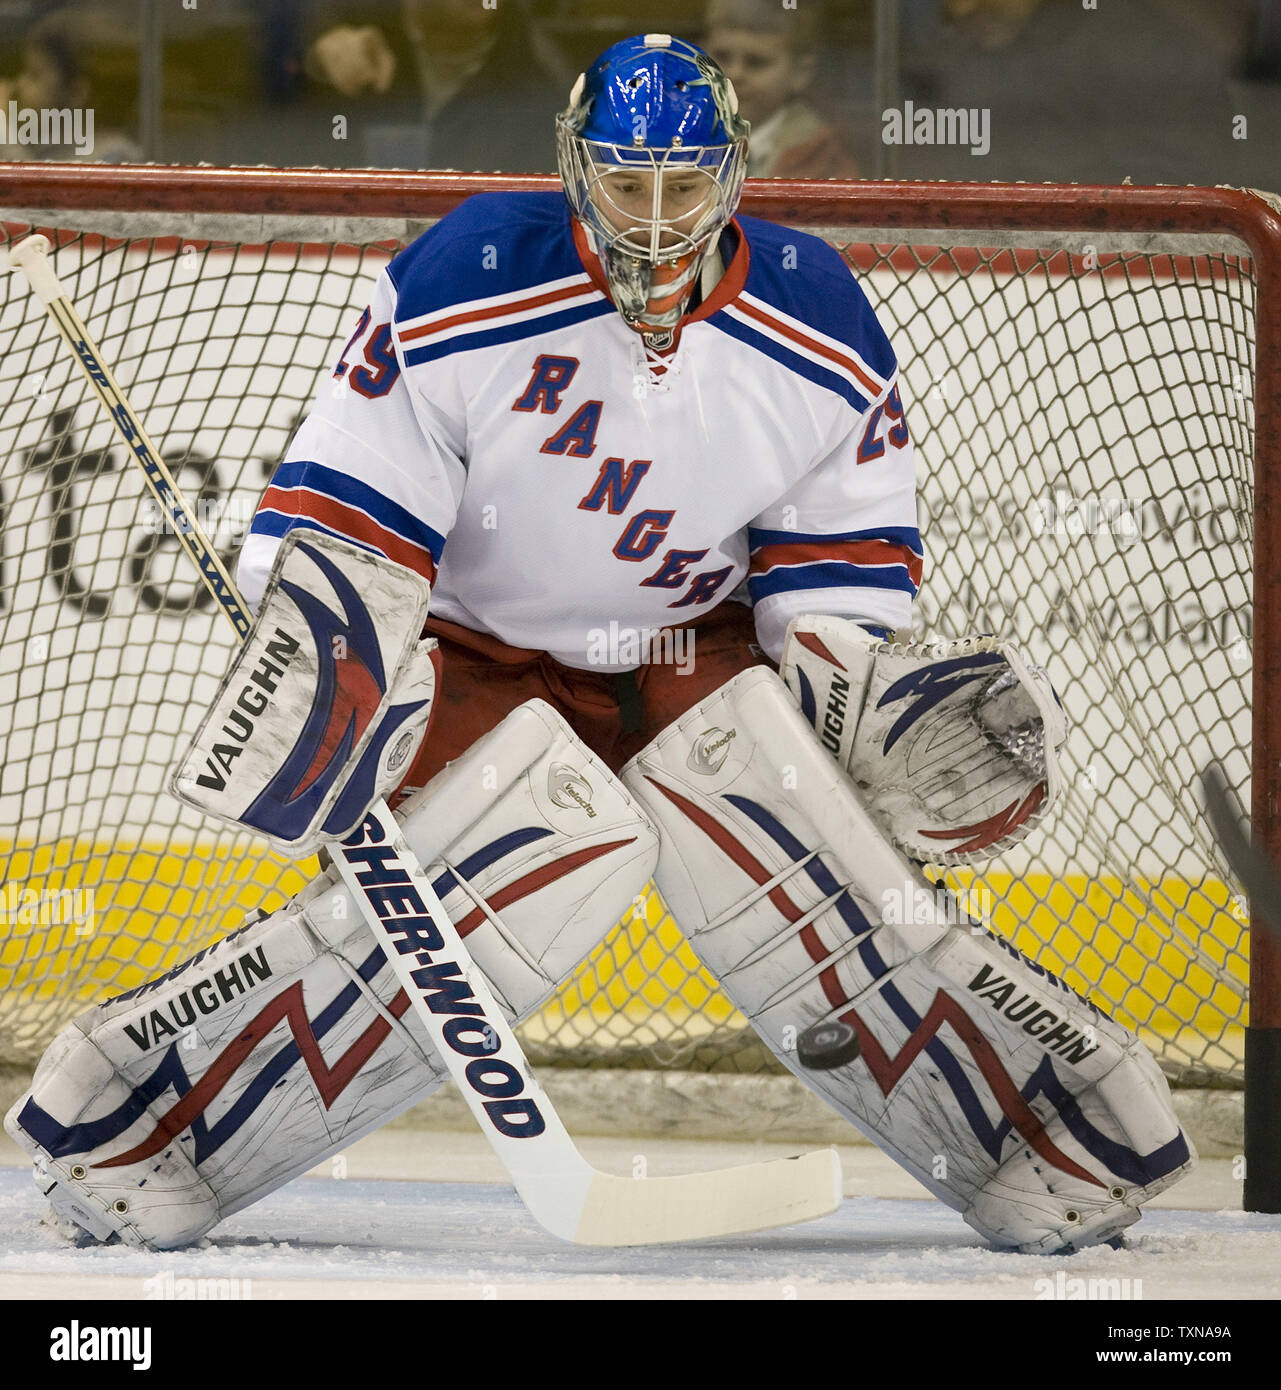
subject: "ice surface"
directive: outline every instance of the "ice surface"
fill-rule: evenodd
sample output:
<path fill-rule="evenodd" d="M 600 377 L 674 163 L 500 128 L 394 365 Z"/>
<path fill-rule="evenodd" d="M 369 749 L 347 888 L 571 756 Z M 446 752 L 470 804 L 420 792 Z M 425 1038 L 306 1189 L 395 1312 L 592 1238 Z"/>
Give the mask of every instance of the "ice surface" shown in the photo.
<path fill-rule="evenodd" d="M 685 1246 L 597 1250 L 564 1245 L 538 1228 L 509 1187 L 467 1183 L 302 1179 L 228 1220 L 194 1249 L 155 1255 L 118 1246 L 75 1249 L 42 1221 L 45 1204 L 26 1172 L 0 1168 L 0 1298 L 61 1297 L 441 1298 L 856 1298 L 969 1299 L 1281 1297 L 1281 1219 L 1229 1211 L 1152 1210 L 1133 1229 L 1127 1250 L 1098 1249 L 1067 1257 L 1022 1256 L 988 1249 L 954 1212 L 933 1201 L 856 1196 L 829 1218 L 796 1227 Z"/>

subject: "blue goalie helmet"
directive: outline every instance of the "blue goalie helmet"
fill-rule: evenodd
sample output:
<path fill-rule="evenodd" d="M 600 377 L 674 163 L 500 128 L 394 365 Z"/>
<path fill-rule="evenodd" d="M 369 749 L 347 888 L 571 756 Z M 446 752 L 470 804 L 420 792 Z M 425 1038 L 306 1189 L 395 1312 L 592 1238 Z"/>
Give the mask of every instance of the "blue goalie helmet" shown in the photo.
<path fill-rule="evenodd" d="M 734 213 L 745 175 L 749 124 L 738 115 L 736 94 L 721 68 L 697 46 L 661 33 L 627 39 L 606 50 L 576 82 L 567 108 L 557 119 L 558 168 L 573 213 L 585 227 L 606 276 L 615 305 L 629 325 L 661 345 L 679 323 L 710 247 Z"/>

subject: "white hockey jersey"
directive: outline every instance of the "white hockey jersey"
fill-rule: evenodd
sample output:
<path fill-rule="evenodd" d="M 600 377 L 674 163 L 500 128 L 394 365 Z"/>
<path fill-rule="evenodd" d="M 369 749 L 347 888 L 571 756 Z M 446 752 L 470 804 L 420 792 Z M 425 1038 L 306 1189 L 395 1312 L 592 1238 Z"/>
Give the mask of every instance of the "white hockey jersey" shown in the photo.
<path fill-rule="evenodd" d="M 601 663 L 601 632 L 652 632 L 696 618 L 732 596 L 752 603 L 761 647 L 777 660 L 788 621 L 803 613 L 840 614 L 887 630 L 907 626 L 922 570 L 912 453 L 890 344 L 845 262 L 821 239 L 743 216 L 721 235 L 726 274 L 682 327 L 676 352 L 658 365 L 613 307 L 582 232 L 559 193 L 511 193 L 473 196 L 392 261 L 261 501 L 239 558 L 238 580 L 250 604 L 258 603 L 280 538 L 295 525 L 331 531 L 417 569 L 433 583 L 432 614 L 581 668 L 621 671 L 637 662 Z"/>

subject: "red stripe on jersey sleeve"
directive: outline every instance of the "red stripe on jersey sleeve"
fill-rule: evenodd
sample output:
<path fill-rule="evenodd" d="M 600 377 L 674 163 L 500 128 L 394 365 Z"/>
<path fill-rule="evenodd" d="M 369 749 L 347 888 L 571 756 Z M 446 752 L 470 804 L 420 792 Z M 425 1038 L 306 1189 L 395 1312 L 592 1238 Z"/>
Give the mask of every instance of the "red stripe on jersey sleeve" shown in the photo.
<path fill-rule="evenodd" d="M 271 510 L 287 515 L 312 519 L 348 538 L 376 549 L 389 559 L 418 573 L 434 586 L 436 579 L 436 565 L 429 551 L 379 524 L 362 511 L 319 493 L 303 488 L 284 489 L 268 487 L 258 510 Z"/>
<path fill-rule="evenodd" d="M 847 356 L 805 335 L 746 300 L 740 300 L 737 306 L 743 313 L 770 327 L 776 332 L 806 348 L 810 351 L 839 365 L 851 373 L 873 400 L 880 394 L 884 387 L 869 376 L 852 357 Z"/>
<path fill-rule="evenodd" d="M 755 575 L 763 574 L 777 566 L 792 566 L 829 562 L 841 562 L 864 566 L 904 565 L 912 582 L 918 589 L 923 576 L 923 558 L 908 547 L 885 540 L 865 540 L 861 541 L 826 543 L 820 542 L 762 546 L 751 555 L 750 572 Z"/>
<path fill-rule="evenodd" d="M 590 285 L 577 284 L 541 294 L 517 298 L 476 310 L 461 313 L 402 331 L 399 336 L 403 344 L 463 324 L 514 314 L 571 298 L 584 296 L 593 292 Z"/>

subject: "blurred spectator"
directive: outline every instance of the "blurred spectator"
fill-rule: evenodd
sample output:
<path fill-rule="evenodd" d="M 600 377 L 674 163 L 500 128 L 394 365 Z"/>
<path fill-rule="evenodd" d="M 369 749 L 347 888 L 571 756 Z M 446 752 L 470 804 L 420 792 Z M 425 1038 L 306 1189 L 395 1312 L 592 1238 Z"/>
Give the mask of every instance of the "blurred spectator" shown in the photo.
<path fill-rule="evenodd" d="M 748 172 L 752 177 L 859 178 L 858 169 L 840 133 L 822 116 L 808 94 L 813 83 L 818 39 L 818 12 L 812 3 L 804 11 L 784 8 L 775 0 L 709 0 L 705 47 L 726 71 L 738 94 L 741 112 L 751 124 Z"/>
<path fill-rule="evenodd" d="M 330 11 L 339 19 L 314 36 L 307 45 L 303 70 L 313 89 L 326 90 L 350 102 L 352 131 L 361 141 L 366 161 L 382 166 L 520 171 L 548 170 L 554 167 L 553 117 L 566 103 L 575 74 L 554 42 L 538 27 L 525 0 L 500 0 L 492 10 L 473 0 L 401 0 L 398 13 L 393 10 L 382 23 L 358 23 L 352 9 Z"/>
<path fill-rule="evenodd" d="M 1009 46 L 1019 37 L 1042 0 L 945 0 L 944 14 L 949 23 L 960 25 L 971 33 L 980 48 L 993 51 Z"/>
<path fill-rule="evenodd" d="M 0 144 L 0 160 L 90 160 L 112 164 L 140 160 L 140 146 L 120 127 L 122 111 L 136 106 L 138 62 L 134 45 L 121 39 L 119 26 L 107 10 L 65 7 L 37 22 L 24 37 L 20 70 L 13 79 L 0 79 L 0 109 L 6 113 L 6 143 Z M 87 148 L 74 142 L 55 144 L 31 143 L 15 138 L 17 132 L 7 128 L 10 100 L 19 111 L 68 110 L 82 114 L 76 128 L 92 134 Z M 91 126 L 82 118 L 92 111 Z"/>

